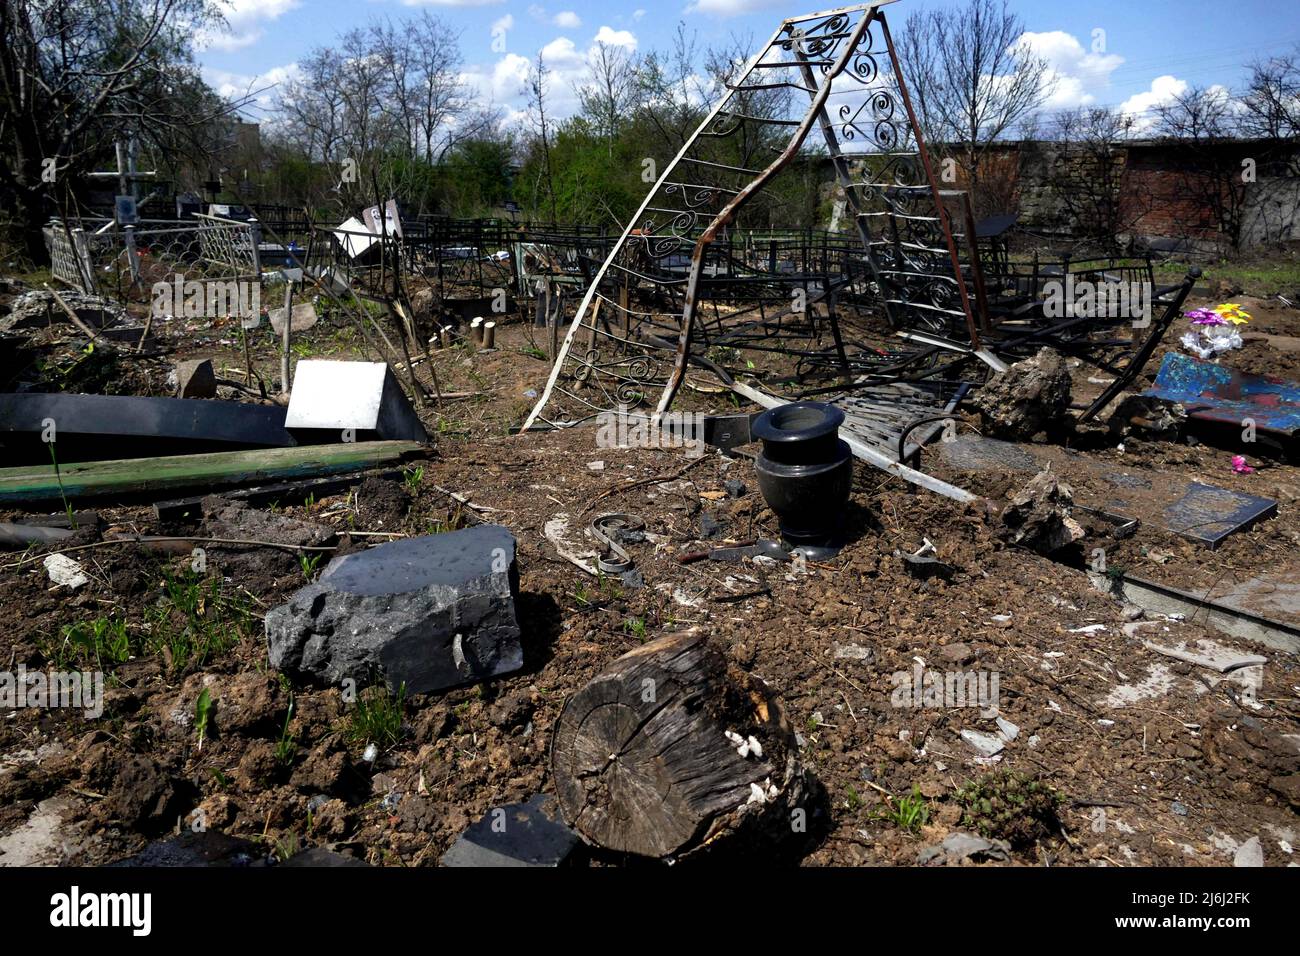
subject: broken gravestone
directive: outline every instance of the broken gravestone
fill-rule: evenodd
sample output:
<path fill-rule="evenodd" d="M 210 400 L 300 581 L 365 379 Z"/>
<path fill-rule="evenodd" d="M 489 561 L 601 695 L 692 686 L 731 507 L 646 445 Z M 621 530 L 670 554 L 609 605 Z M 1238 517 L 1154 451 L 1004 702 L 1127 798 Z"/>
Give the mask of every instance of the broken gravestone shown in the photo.
<path fill-rule="evenodd" d="M 402 540 L 333 559 L 317 581 L 298 591 L 288 603 L 268 611 L 265 622 L 271 664 L 278 669 L 335 685 L 350 678 L 360 686 L 378 679 L 395 689 L 404 684 L 408 693 L 424 693 L 479 681 L 519 669 L 523 664 L 515 606 L 518 587 L 515 538 L 500 525 L 481 525 L 469 529 Z"/>
<path fill-rule="evenodd" d="M 290 332 L 299 332 L 311 329 L 318 322 L 318 316 L 314 305 L 310 301 L 292 305 L 290 312 Z M 278 336 L 283 336 L 284 330 L 285 308 L 279 307 L 268 310 L 267 314 L 274 333 Z"/>
<path fill-rule="evenodd" d="M 465 830 L 442 858 L 441 865 L 448 867 L 497 867 L 501 866 L 554 867 L 564 864 L 581 845 L 581 838 L 561 821 L 555 797 L 538 793 L 524 803 L 495 808 Z"/>
<path fill-rule="evenodd" d="M 305 359 L 297 363 L 284 427 L 302 442 L 329 441 L 410 440 L 424 442 L 428 440 L 427 432 L 386 363 Z M 350 437 L 338 434 L 345 430 L 351 433 Z"/>
<path fill-rule="evenodd" d="M 1027 439 L 1064 421 L 1071 399 L 1071 378 L 1064 359 L 1058 352 L 1044 347 L 1034 357 L 1017 362 L 1002 372 L 996 373 L 980 388 L 973 401 L 980 413 L 987 433 L 1012 440 Z"/>
<path fill-rule="evenodd" d="M 1085 536 L 1086 532 L 1070 515 L 1073 498 L 1070 486 L 1058 480 L 1050 470 L 1043 470 L 1012 496 L 1001 514 L 1002 526 L 1001 534 L 1009 543 L 1024 546 L 1043 554 L 1049 554 Z"/>

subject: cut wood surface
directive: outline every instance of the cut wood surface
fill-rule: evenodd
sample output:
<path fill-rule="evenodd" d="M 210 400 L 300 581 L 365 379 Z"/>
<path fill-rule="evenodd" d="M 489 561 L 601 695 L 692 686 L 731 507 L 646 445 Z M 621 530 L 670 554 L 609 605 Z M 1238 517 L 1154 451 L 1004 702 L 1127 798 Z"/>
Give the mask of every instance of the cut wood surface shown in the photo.
<path fill-rule="evenodd" d="M 701 633 L 689 632 L 656 640 L 621 657 L 569 699 L 557 723 L 551 761 L 564 820 L 591 843 L 612 850 L 660 858 L 679 854 L 729 831 L 744 814 L 780 803 L 794 777 L 795 740 L 776 700 L 761 681 L 733 669 Z M 726 731 L 759 740 L 763 755 L 742 756 Z M 762 802 L 750 803 L 755 784 L 765 794 Z"/>

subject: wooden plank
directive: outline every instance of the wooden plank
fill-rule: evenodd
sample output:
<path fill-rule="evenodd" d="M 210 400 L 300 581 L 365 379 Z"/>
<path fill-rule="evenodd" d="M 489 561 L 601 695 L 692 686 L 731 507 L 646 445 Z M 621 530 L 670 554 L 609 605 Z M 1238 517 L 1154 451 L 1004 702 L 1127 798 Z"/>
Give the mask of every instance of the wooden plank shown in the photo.
<path fill-rule="evenodd" d="M 11 503 L 132 494 L 186 488 L 227 486 L 259 482 L 344 473 L 391 464 L 426 447 L 420 443 L 405 441 L 380 441 L 222 452 L 181 456 L 60 464 L 57 476 L 53 465 L 28 466 L 0 469 L 0 502 Z"/>

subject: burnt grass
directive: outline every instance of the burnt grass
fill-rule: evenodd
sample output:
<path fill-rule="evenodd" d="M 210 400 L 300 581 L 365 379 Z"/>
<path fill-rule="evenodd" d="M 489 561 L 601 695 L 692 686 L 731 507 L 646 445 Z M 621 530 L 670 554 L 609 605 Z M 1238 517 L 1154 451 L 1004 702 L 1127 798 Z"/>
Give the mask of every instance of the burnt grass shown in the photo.
<path fill-rule="evenodd" d="M 518 538 L 525 669 L 503 679 L 435 695 L 408 695 L 368 723 L 343 689 L 299 684 L 269 668 L 260 617 L 319 572 L 286 550 L 208 546 L 202 572 L 184 544 L 171 553 L 118 544 L 76 553 L 91 581 L 74 592 L 52 586 L 39 562 L 11 552 L 0 558 L 0 594 L 8 668 L 48 669 L 60 659 L 84 665 L 103 642 L 64 640 L 104 620 L 123 624 L 127 651 L 109 662 L 103 716 L 19 708 L 0 719 L 0 841 L 12 841 L 35 813 L 58 811 L 58 836 L 33 862 L 105 865 L 194 823 L 250 841 L 268 857 L 321 845 L 382 865 L 434 865 L 466 826 L 494 808 L 551 789 L 548 744 L 564 701 L 613 658 L 658 635 L 703 627 L 734 667 L 761 677 L 782 698 L 811 781 L 807 832 L 766 845 L 760 836 L 713 847 L 690 866 L 735 857 L 805 865 L 912 865 L 922 848 L 959 829 L 1009 839 L 1013 865 L 1223 865 L 1243 841 L 1259 835 L 1269 865 L 1289 862 L 1279 843 L 1300 844 L 1296 660 L 1269 649 L 1257 710 L 1201 670 L 1150 651 L 1143 642 L 1212 640 L 1248 651 L 1260 650 L 1187 620 L 1125 630 L 1124 608 L 1074 568 L 1003 544 L 988 513 L 910 487 L 857 463 L 847 526 L 851 542 L 836 558 L 802 568 L 769 564 L 677 563 L 676 553 L 701 549 L 701 518 L 721 524 L 716 542 L 776 536 L 776 521 L 758 494 L 751 459 L 711 454 L 696 464 L 679 450 L 597 448 L 594 429 L 512 435 L 550 371 L 518 325 L 499 328 L 496 352 L 441 351 L 434 358 L 443 390 L 475 393 L 421 411 L 437 446 L 400 476 L 369 479 L 352 492 L 307 503 L 221 513 L 225 533 L 247 526 L 268 535 L 315 527 L 337 535 L 343 551 L 384 540 L 374 534 L 437 534 L 479 520 L 501 522 Z M 1279 498 L 1281 513 L 1211 554 L 1145 525 L 1119 559 L 1171 583 L 1295 564 L 1300 471 L 1269 461 L 1248 490 Z M 591 518 L 610 510 L 642 516 L 648 540 L 627 546 L 645 586 L 590 577 L 560 556 L 542 532 L 547 520 L 566 513 L 575 541 Z M 993 717 L 977 707 L 897 706 L 895 687 L 920 662 L 930 669 L 998 674 L 1001 717 L 1019 730 L 995 761 L 981 758 L 960 733 L 999 734 Z M 1237 487 L 1221 450 L 1146 442 L 1127 448 L 1151 467 Z M 144 534 L 214 534 L 215 510 L 199 524 L 161 525 L 145 505 L 98 507 L 108 530 Z M 243 363 L 237 333 L 177 336 L 175 358 L 213 356 L 219 367 Z M 924 536 L 955 573 L 920 581 L 897 554 L 918 550 Z M 323 323 L 303 338 L 302 354 L 365 357 Z M 889 811 L 914 791 L 926 802 L 925 824 L 910 830 L 891 822 Z M 200 747 L 195 706 L 205 689 L 212 708 Z M 157 392 L 166 374 L 150 365 L 133 373 Z M 273 381 L 275 353 L 259 342 L 258 367 Z M 1117 705 L 1117 688 L 1157 688 Z M 1293 311 L 1271 322 L 1287 335 L 1298 325 Z M 727 407 L 726 396 L 688 396 L 688 402 Z M 625 482 L 680 475 L 620 492 Z M 746 485 L 738 498 L 723 489 L 730 478 Z M 1005 497 L 994 476 L 979 492 Z M 1174 556 L 1157 566 L 1142 549 Z"/>

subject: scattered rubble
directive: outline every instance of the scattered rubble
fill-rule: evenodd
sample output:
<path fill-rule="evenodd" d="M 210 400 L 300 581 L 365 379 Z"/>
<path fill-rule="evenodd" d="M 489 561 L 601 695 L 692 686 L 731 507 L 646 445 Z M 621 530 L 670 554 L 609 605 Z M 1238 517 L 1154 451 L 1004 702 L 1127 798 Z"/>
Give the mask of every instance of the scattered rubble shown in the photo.
<path fill-rule="evenodd" d="M 961 832 L 955 832 L 948 835 L 940 844 L 924 848 L 917 856 L 917 863 L 924 866 L 960 864 L 964 862 L 1006 861 L 1010 859 L 1012 849 L 1005 841 L 988 839 Z"/>
<path fill-rule="evenodd" d="M 1086 533 L 1082 527 L 1071 515 L 1073 496 L 1070 486 L 1060 482 L 1050 470 L 1044 470 L 1031 479 L 1024 487 L 1010 496 L 1009 504 L 1002 510 L 1001 519 L 1004 535 L 1008 541 L 1048 555 L 1084 537 Z"/>

